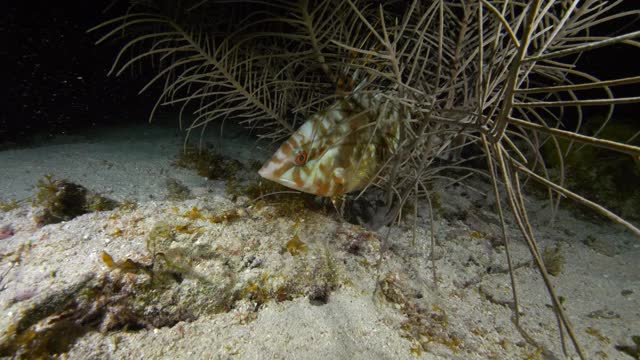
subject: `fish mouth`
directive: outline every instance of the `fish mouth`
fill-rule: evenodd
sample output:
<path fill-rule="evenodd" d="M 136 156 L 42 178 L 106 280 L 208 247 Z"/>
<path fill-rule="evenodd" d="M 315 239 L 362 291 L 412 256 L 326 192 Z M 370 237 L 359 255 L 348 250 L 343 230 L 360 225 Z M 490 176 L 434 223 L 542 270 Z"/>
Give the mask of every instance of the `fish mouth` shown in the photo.
<path fill-rule="evenodd" d="M 258 172 L 258 174 L 262 177 L 266 179 L 280 184 L 293 189 L 297 189 L 297 188 L 296 184 L 292 181 L 288 179 L 274 176 L 273 171 L 269 170 L 267 165 L 264 165 Z"/>
<path fill-rule="evenodd" d="M 268 161 L 258 170 L 258 174 L 262 177 L 269 180 L 276 181 L 277 181 L 276 176 L 274 176 L 274 173 L 276 169 L 272 166 L 271 165 L 271 161 Z"/>
<path fill-rule="evenodd" d="M 263 166 L 260 170 L 259 168 L 258 174 L 262 177 L 267 179 L 272 180 L 270 175 L 272 175 L 267 171 L 266 166 Z"/>

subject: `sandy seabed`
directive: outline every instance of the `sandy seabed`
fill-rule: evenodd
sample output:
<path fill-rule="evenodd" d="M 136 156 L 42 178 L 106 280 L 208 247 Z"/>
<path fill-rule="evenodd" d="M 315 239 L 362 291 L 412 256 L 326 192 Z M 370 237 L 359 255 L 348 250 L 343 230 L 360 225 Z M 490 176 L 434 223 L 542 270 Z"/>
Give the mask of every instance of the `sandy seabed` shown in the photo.
<path fill-rule="evenodd" d="M 417 220 L 372 232 L 340 220 L 332 213 L 307 211 L 301 216 L 282 216 L 275 205 L 246 206 L 246 199 L 234 199 L 226 193 L 224 181 L 209 181 L 172 164 L 184 142 L 172 129 L 149 126 L 107 129 L 45 143 L 38 147 L 0 151 L 0 200 L 22 200 L 18 208 L 0 213 L 0 304 L 0 352 L 1 356 L 25 358 L 61 354 L 73 359 L 117 359 L 121 358 L 168 359 L 528 359 L 563 358 L 555 317 L 541 279 L 515 226 L 510 223 L 511 249 L 521 310 L 520 322 L 530 339 L 513 324 L 513 302 L 498 218 L 491 210 L 490 197 L 461 187 L 437 191 L 441 205 L 434 222 L 436 283 L 432 273 L 429 212 L 421 208 Z M 633 347 L 631 337 L 640 334 L 640 240 L 619 226 L 592 222 L 561 209 L 552 223 L 547 201 L 529 199 L 530 216 L 540 248 L 557 249 L 564 260 L 561 270 L 552 280 L 589 359 L 633 359 L 615 347 Z M 135 202 L 138 206 L 85 214 L 65 222 L 38 227 L 33 219 L 39 209 L 29 201 L 37 191 L 36 182 L 46 174 L 73 182 L 115 200 Z M 267 159 L 269 151 L 244 140 L 243 136 L 229 136 L 220 148 L 224 154 L 242 161 Z M 181 201 L 167 200 L 166 182 L 170 177 L 189 188 L 193 198 Z M 390 249 L 380 252 L 386 237 Z M 475 187 L 486 192 L 486 184 L 478 183 Z"/>

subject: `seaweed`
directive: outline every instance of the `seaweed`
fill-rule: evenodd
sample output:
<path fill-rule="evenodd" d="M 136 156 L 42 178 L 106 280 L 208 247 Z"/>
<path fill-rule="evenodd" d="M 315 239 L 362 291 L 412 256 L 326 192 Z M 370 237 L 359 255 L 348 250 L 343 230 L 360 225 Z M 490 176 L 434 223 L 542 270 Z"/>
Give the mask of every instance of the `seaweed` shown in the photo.
<path fill-rule="evenodd" d="M 597 339 L 602 343 L 605 344 L 609 344 L 611 341 L 608 337 L 604 336 L 598 329 L 591 327 L 587 327 L 585 331 L 588 335 L 592 336 Z"/>
<path fill-rule="evenodd" d="M 340 275 L 333 255 L 329 247 L 325 246 L 322 256 L 320 256 L 320 261 L 316 265 L 313 272 L 313 281 L 307 292 L 307 297 L 312 305 L 322 305 L 328 303 L 330 295 L 340 284 Z"/>
<path fill-rule="evenodd" d="M 117 262 L 113 260 L 112 256 L 105 251 L 103 251 L 101 255 L 101 259 L 104 264 L 110 269 L 118 269 L 124 272 L 133 273 L 139 273 L 143 272 L 148 274 L 151 273 L 152 267 L 151 265 L 145 265 L 130 259 L 127 259 L 123 261 Z"/>
<path fill-rule="evenodd" d="M 86 201 L 85 207 L 88 212 L 92 212 L 109 211 L 114 209 L 120 206 L 119 202 L 109 198 L 100 195 L 94 194 L 89 193 L 85 201 Z"/>
<path fill-rule="evenodd" d="M 293 256 L 297 256 L 302 254 L 307 253 L 308 249 L 305 243 L 301 241 L 298 235 L 299 234 L 294 234 L 294 236 L 287 242 L 285 247 L 287 252 Z"/>
<path fill-rule="evenodd" d="M 234 178 L 237 172 L 243 168 L 242 164 L 237 160 L 228 158 L 215 151 L 212 146 L 208 146 L 199 148 L 190 145 L 180 152 L 177 158 L 174 162 L 174 165 L 191 170 L 195 170 L 197 174 L 211 180 L 226 179 Z"/>
<path fill-rule="evenodd" d="M 98 274 L 91 272 L 86 279 L 71 287 L 38 302 L 11 327 L 10 332 L 0 346 L 0 356 L 14 356 L 18 358 L 52 357 L 66 353 L 79 338 L 91 332 L 134 331 L 172 326 L 182 321 L 193 321 L 201 316 L 236 310 L 241 321 L 246 322 L 256 318 L 256 312 L 268 301 L 282 302 L 307 295 L 310 302 L 319 305 L 328 302 L 330 293 L 340 285 L 338 264 L 327 247 L 321 252 L 310 246 L 306 249 L 315 256 L 295 256 L 295 269 L 285 274 L 274 274 L 258 270 L 259 266 L 249 266 L 237 263 L 233 252 L 220 246 L 186 246 L 193 243 L 181 241 L 198 231 L 194 221 L 210 221 L 212 217 L 193 207 L 190 212 L 192 220 L 177 216 L 179 223 L 157 222 L 146 234 L 146 255 L 118 258 L 103 249 L 100 259 L 105 271 Z M 244 215 L 241 211 L 230 210 L 214 217 L 223 222 L 229 222 Z M 208 273 L 199 273 L 197 265 L 202 261 L 219 263 L 221 267 L 211 266 L 217 270 Z M 247 271 L 251 276 L 237 276 L 239 271 Z"/>
<path fill-rule="evenodd" d="M 125 211 L 133 211 L 133 210 L 137 209 L 138 206 L 136 202 L 132 200 L 126 199 L 119 205 L 120 210 Z"/>
<path fill-rule="evenodd" d="M 279 142 L 292 135 L 305 120 L 328 115 L 326 110 L 346 102 L 361 107 L 373 134 L 396 144 L 366 183 L 367 190 L 380 188 L 391 211 L 384 219 L 388 224 L 397 218 L 408 198 L 417 203 L 430 197 L 429 183 L 442 177 L 451 183 L 465 182 L 476 174 L 492 179 L 494 198 L 503 198 L 529 248 L 559 318 L 559 334 L 566 333 L 579 358 L 586 359 L 569 320 L 560 305 L 539 253 L 522 191 L 525 183 L 535 182 L 547 189 L 554 210 L 562 197 L 568 197 L 640 235 L 638 227 L 575 192 L 558 176 L 552 175 L 543 155 L 545 143 L 553 145 L 560 160 L 569 156 L 557 142 L 566 141 L 577 147 L 604 149 L 615 156 L 638 161 L 637 126 L 632 125 L 624 138 L 607 137 L 605 129 L 618 120 L 613 114 L 614 105 L 639 101 L 639 97 L 622 95 L 621 86 L 632 88 L 639 81 L 634 66 L 619 72 L 614 78 L 600 81 L 601 74 L 588 74 L 583 71 L 583 53 L 606 46 L 617 47 L 632 46 L 633 30 L 627 27 L 611 34 L 601 33 L 601 28 L 631 19 L 637 13 L 625 10 L 622 0 L 603 7 L 600 1 L 575 2 L 569 7 L 553 2 L 541 7 L 539 2 L 470 1 L 414 2 L 408 7 L 388 2 L 374 7 L 365 1 L 322 0 L 278 3 L 211 2 L 177 2 L 169 7 L 136 0 L 126 14 L 90 29 L 104 33 L 98 44 L 122 37 L 122 45 L 110 72 L 117 75 L 146 60 L 159 66 L 145 89 L 161 82 L 152 118 L 159 105 L 183 105 L 181 109 L 195 113 L 188 133 L 235 121 L 266 139 Z M 595 105 L 609 108 L 607 115 L 592 128 L 584 127 L 583 109 Z M 206 153 L 195 161 L 202 174 L 208 175 L 222 160 Z M 610 160 L 608 155 L 587 160 L 604 164 Z M 498 208 L 500 223 L 506 228 L 504 209 Z M 614 188 L 607 185 L 593 190 L 605 193 Z M 240 183 L 231 183 L 228 191 L 238 191 Z M 233 172 L 222 167 L 212 175 Z M 388 131 L 387 121 L 398 132 Z M 606 185 L 615 183 L 602 176 Z M 454 168 L 459 174 L 446 173 Z"/>
<path fill-rule="evenodd" d="M 218 215 L 213 215 L 207 218 L 209 222 L 214 223 L 228 223 L 236 221 L 246 216 L 246 212 L 240 208 L 234 208 L 236 209 L 227 210 Z"/>
<path fill-rule="evenodd" d="M 636 184 L 640 183 L 640 158 L 632 156 L 619 156 L 615 151 L 594 147 L 578 147 L 567 139 L 556 139 L 559 150 L 563 155 L 564 179 L 566 187 L 610 208 L 628 219 L 640 219 L 640 215 L 637 210 L 640 206 L 640 195 L 637 190 Z M 617 122 L 609 124 L 600 131 L 599 137 L 610 141 L 625 142 L 635 130 L 631 125 L 631 120 L 622 119 Z M 554 171 L 553 173 L 560 173 L 560 162 L 553 141 L 547 141 L 543 148 L 544 159 Z M 603 116 L 596 115 L 589 118 L 585 123 L 584 133 L 593 134 L 602 126 L 607 119 Z M 575 204 L 568 207 L 575 211 Z M 636 145 L 640 144 L 636 141 Z"/>
<path fill-rule="evenodd" d="M 19 202 L 18 202 L 14 199 L 12 199 L 6 202 L 1 200 L 0 201 L 0 211 L 4 212 L 8 212 L 15 209 L 19 207 Z"/>
<path fill-rule="evenodd" d="M 41 179 L 39 179 L 36 186 L 38 190 L 35 197 L 34 205 L 44 207 L 43 212 L 37 216 L 36 222 L 40 225 L 45 225 L 69 220 L 77 216 L 87 213 L 86 200 L 87 190 L 82 186 L 63 180 L 55 180 L 52 174 L 47 174 Z"/>
<path fill-rule="evenodd" d="M 409 351 L 414 354 L 420 356 L 423 351 L 428 351 L 432 343 L 438 343 L 444 345 L 454 353 L 458 352 L 462 345 L 461 340 L 456 335 L 448 333 L 449 321 L 446 311 L 437 304 L 433 303 L 430 307 L 424 307 L 417 303 L 413 294 L 418 293 L 407 282 L 403 277 L 395 273 L 389 273 L 378 283 L 377 290 L 380 295 L 390 303 L 397 304 L 400 311 L 406 318 L 401 324 L 402 336 L 411 341 L 412 345 Z"/>
<path fill-rule="evenodd" d="M 558 276 L 562 271 L 564 266 L 565 260 L 560 243 L 556 243 L 553 247 L 549 246 L 545 247 L 542 256 L 542 258 L 548 273 L 554 276 Z"/>
<path fill-rule="evenodd" d="M 110 236 L 117 237 L 122 237 L 124 232 L 121 227 L 116 227 L 110 235 Z"/>
<path fill-rule="evenodd" d="M 615 349 L 632 357 L 632 358 L 637 360 L 640 359 L 640 335 L 632 335 L 631 339 L 634 345 L 617 345 L 616 344 Z"/>
<path fill-rule="evenodd" d="M 167 199 L 174 201 L 182 201 L 193 198 L 193 196 L 189 188 L 176 179 L 171 178 L 167 178 L 165 182 L 165 186 L 167 190 Z"/>
<path fill-rule="evenodd" d="M 272 292 L 268 285 L 268 276 L 265 272 L 257 278 L 257 280 L 253 280 L 249 281 L 245 287 L 240 292 L 237 296 L 241 299 L 247 299 L 255 303 L 258 308 L 272 298 Z"/>
<path fill-rule="evenodd" d="M 119 202 L 91 192 L 81 185 L 70 182 L 67 180 L 56 180 L 52 174 L 47 174 L 41 179 L 39 179 L 36 185 L 37 191 L 35 197 L 32 202 L 34 206 L 38 206 L 43 208 L 41 212 L 35 216 L 35 220 L 38 225 L 41 226 L 70 220 L 78 216 L 91 212 L 112 210 L 119 206 Z"/>
<path fill-rule="evenodd" d="M 192 209 L 184 213 L 182 216 L 192 221 L 205 219 L 204 215 L 201 212 L 198 208 L 194 207 L 192 207 Z"/>

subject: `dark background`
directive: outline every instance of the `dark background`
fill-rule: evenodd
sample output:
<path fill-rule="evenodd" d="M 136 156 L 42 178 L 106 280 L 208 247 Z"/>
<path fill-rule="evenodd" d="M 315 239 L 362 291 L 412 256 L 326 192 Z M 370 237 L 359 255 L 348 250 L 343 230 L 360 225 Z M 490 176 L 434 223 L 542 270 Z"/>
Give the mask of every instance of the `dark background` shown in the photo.
<path fill-rule="evenodd" d="M 106 75 L 119 49 L 119 43 L 94 46 L 99 34 L 87 34 L 86 30 L 108 19 L 124 14 L 128 5 L 128 1 L 95 0 L 35 1 L 3 1 L 0 9 L 1 56 L 4 88 L 6 92 L 0 110 L 0 147 L 28 144 L 37 134 L 37 139 L 63 134 L 71 134 L 89 127 L 122 124 L 145 123 L 158 95 L 153 89 L 141 95 L 137 94 L 152 74 L 148 68 L 136 77 L 126 73 L 119 77 Z M 618 45 L 589 53 L 582 60 L 581 69 L 603 78 L 637 75 L 640 67 L 640 50 Z M 595 29 L 600 32 L 612 32 L 626 27 L 625 31 L 639 30 L 640 26 L 628 19 Z M 637 105 L 624 105 L 617 109 L 624 119 L 635 118 L 640 109 Z M 616 95 L 631 96 L 640 94 L 635 85 L 616 89 Z M 640 1 L 624 1 L 622 9 L 627 10 L 640 8 Z M 601 107 L 586 110 L 593 112 L 604 112 Z"/>
<path fill-rule="evenodd" d="M 0 29 L 3 38 L 2 42 L 3 80 L 6 93 L 0 112 L 0 144 L 25 144 L 37 133 L 40 139 L 43 133 L 47 136 L 72 133 L 90 126 L 138 123 L 146 122 L 155 98 L 152 93 L 136 95 L 148 77 L 123 75 L 119 77 L 106 75 L 118 50 L 118 44 L 94 46 L 99 35 L 85 33 L 88 29 L 105 20 L 125 13 L 127 1 L 120 1 L 107 12 L 102 13 L 112 1 L 98 0 L 70 0 L 46 2 L 26 1 L 3 1 Z"/>

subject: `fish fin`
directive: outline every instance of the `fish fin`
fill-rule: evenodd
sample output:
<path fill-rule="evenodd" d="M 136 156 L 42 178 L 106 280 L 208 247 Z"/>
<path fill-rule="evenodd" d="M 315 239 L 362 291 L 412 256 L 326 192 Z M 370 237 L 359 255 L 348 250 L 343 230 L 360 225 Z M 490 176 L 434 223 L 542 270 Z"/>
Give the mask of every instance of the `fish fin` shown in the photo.
<path fill-rule="evenodd" d="M 333 172 L 333 176 L 334 180 L 337 184 L 344 185 L 345 181 L 345 169 L 342 167 L 337 167 L 339 168 L 335 168 Z"/>
<path fill-rule="evenodd" d="M 331 197 L 331 201 L 337 213 L 341 220 L 346 221 L 344 217 L 344 212 L 346 200 L 346 196 L 343 194 L 339 195 L 338 195 Z"/>

